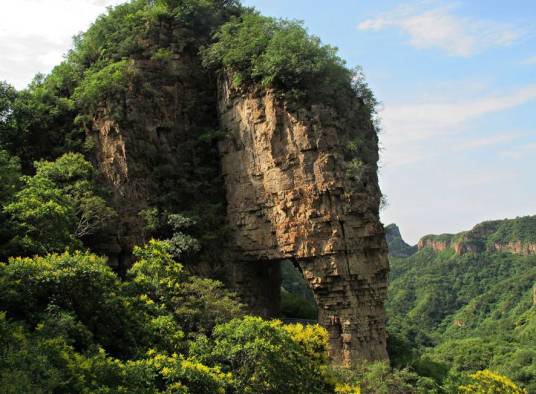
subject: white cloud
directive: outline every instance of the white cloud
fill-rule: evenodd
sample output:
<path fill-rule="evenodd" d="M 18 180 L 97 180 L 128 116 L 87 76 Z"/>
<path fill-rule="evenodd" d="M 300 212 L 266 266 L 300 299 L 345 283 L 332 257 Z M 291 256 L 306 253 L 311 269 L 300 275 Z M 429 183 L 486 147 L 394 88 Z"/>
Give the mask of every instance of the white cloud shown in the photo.
<path fill-rule="evenodd" d="M 536 84 L 507 94 L 495 95 L 468 100 L 459 100 L 455 99 L 444 101 L 428 102 L 417 102 L 397 104 L 386 103 L 382 115 L 382 125 L 390 137 L 390 141 L 404 142 L 421 140 L 461 131 L 461 127 L 467 122 L 487 114 L 498 112 L 521 105 L 536 98 Z"/>
<path fill-rule="evenodd" d="M 494 47 L 510 45 L 521 37 L 521 32 L 512 26 L 484 20 L 461 17 L 452 13 L 453 6 L 437 6 L 432 8 L 425 2 L 415 6 L 402 6 L 391 12 L 363 21 L 358 25 L 358 29 L 365 31 L 369 30 L 376 31 L 388 28 L 398 28 L 409 36 L 410 45 L 419 49 L 438 48 L 453 56 L 467 57 Z"/>
<path fill-rule="evenodd" d="M 70 49 L 73 36 L 81 31 L 87 29 L 97 16 L 106 10 L 105 6 L 121 3 L 123 0 L 8 0 L 2 2 L 2 22 L 0 26 L 0 80 L 5 80 L 19 88 L 23 88 L 33 77 L 38 72 L 48 72 L 55 65 L 62 61 L 62 56 Z"/>
<path fill-rule="evenodd" d="M 536 100 L 536 84 L 511 92 L 503 92 L 499 94 L 480 93 L 480 96 L 469 98 L 460 98 L 456 94 L 439 101 L 432 101 L 427 97 L 434 97 L 431 93 L 426 94 L 424 99 L 401 103 L 392 103 L 386 102 L 381 113 L 383 132 L 380 136 L 381 143 L 384 148 L 382 155 L 382 164 L 390 168 L 412 165 L 425 161 L 429 161 L 445 154 L 452 155 L 463 150 L 477 149 L 502 143 L 507 143 L 527 135 L 515 131 L 489 134 L 481 134 L 477 138 L 469 139 L 468 135 L 474 131 L 471 126 L 471 122 L 489 114 L 501 112 L 524 104 L 532 100 Z M 464 138 L 453 138 L 461 134 Z"/>

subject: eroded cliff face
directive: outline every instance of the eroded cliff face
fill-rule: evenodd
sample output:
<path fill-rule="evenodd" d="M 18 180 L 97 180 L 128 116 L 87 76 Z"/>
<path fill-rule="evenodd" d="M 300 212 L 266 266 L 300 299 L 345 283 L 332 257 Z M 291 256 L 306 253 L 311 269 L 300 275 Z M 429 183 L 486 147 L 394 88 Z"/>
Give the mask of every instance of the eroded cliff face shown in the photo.
<path fill-rule="evenodd" d="M 433 236 L 425 236 L 419 240 L 417 246 L 419 251 L 425 248 L 429 248 L 437 252 L 443 251 L 447 249 L 451 246 L 451 238 L 443 237 L 443 239 L 438 239 Z"/>
<path fill-rule="evenodd" d="M 526 256 L 536 254 L 536 242 L 533 241 L 534 237 L 534 232 L 532 228 L 536 222 L 536 216 L 528 216 L 523 218 L 487 221 L 476 225 L 471 230 L 456 234 L 429 235 L 422 238 L 418 244 L 418 249 L 430 248 L 437 252 L 440 252 L 450 248 L 459 256 L 470 253 L 472 254 L 487 253 L 509 253 Z"/>
<path fill-rule="evenodd" d="M 112 190 L 114 204 L 120 215 L 117 238 L 119 250 L 109 252 L 121 268 L 128 266 L 132 248 L 147 241 L 153 234 L 147 232 L 142 213 L 149 208 L 158 208 L 160 212 L 193 214 L 201 217 L 200 235 L 214 227 L 204 214 L 215 205 L 223 208 L 212 216 L 223 218 L 230 229 L 230 237 L 221 245 L 207 244 L 189 268 L 196 273 L 222 280 L 239 293 L 251 312 L 266 317 L 276 317 L 279 311 L 281 277 L 280 260 L 289 259 L 298 266 L 314 292 L 319 311 L 319 323 L 328 329 L 330 336 L 330 357 L 338 364 L 348 364 L 362 360 L 387 360 L 384 307 L 388 271 L 387 248 L 378 211 L 381 194 L 377 179 L 377 136 L 368 114 L 362 111 L 364 105 L 356 99 L 342 114 L 323 106 L 290 105 L 271 91 L 253 90 L 249 93 L 239 93 L 222 80 L 217 94 L 209 75 L 196 63 L 197 59 L 184 56 L 174 60 L 181 74 L 159 73 L 160 64 L 148 60 L 135 65 L 151 78 L 151 93 L 134 83 L 122 103 L 104 104 L 94 117 L 89 133 L 94 142 L 97 165 Z M 218 145 L 199 145 L 202 136 L 218 127 L 226 136 Z"/>
<path fill-rule="evenodd" d="M 96 164 L 112 192 L 112 202 L 119 215 L 117 242 L 119 249 L 111 250 L 109 254 L 123 269 L 128 266 L 132 249 L 136 245 L 141 245 L 154 235 L 147 231 L 143 212 L 151 208 L 158 209 L 161 214 L 187 212 L 193 214 L 205 210 L 203 205 L 220 204 L 223 216 L 225 201 L 219 174 L 219 162 L 216 144 L 201 142 L 201 135 L 218 127 L 216 99 L 216 88 L 196 57 L 184 53 L 174 57 L 167 65 L 157 61 L 141 60 L 131 61 L 132 72 L 144 79 L 134 76 L 127 94 L 121 100 L 104 103 L 95 114 L 88 130 L 88 138 L 93 142 Z M 209 272 L 213 268 L 202 266 L 203 273 Z M 197 197 L 203 192 L 203 198 Z"/>
<path fill-rule="evenodd" d="M 499 242 L 493 244 L 493 249 L 498 252 L 506 252 L 514 254 L 526 256 L 531 255 L 536 255 L 536 243 L 524 243 L 520 241 L 514 241 L 506 243 L 497 243 Z"/>
<path fill-rule="evenodd" d="M 247 94 L 238 93 L 225 81 L 221 81 L 219 98 L 220 127 L 229 135 L 219 145 L 227 198 L 227 218 L 233 234 L 233 247 L 243 267 L 264 267 L 266 276 L 256 283 L 248 283 L 251 300 L 258 310 L 269 312 L 269 308 L 263 308 L 265 282 L 273 282 L 279 261 L 289 258 L 298 265 L 313 291 L 319 310 L 319 323 L 328 329 L 330 336 L 330 355 L 335 362 L 345 364 L 362 360 L 387 360 L 384 304 L 387 286 L 388 260 L 383 227 L 379 221 L 378 211 L 380 196 L 377 179 L 377 138 L 373 126 L 357 118 L 359 103 L 342 116 L 327 108 L 319 106 L 309 107 L 291 106 L 271 91 L 253 91 Z M 344 154 L 346 143 L 357 137 L 365 146 L 360 156 L 362 165 L 357 176 L 348 175 L 349 164 Z"/>

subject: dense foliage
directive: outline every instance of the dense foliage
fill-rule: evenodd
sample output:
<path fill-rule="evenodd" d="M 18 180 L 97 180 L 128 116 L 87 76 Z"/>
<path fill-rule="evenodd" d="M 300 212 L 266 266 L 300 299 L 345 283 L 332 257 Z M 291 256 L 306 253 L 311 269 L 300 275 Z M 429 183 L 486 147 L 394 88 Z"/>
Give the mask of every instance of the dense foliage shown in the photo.
<path fill-rule="evenodd" d="M 246 88 L 259 85 L 265 88 L 272 88 L 283 93 L 289 98 L 305 99 L 312 102 L 323 103 L 340 108 L 357 96 L 364 102 L 369 119 L 377 102 L 364 81 L 360 69 L 352 71 L 347 68 L 344 61 L 337 55 L 337 49 L 331 46 L 322 44 L 319 38 L 308 34 L 300 22 L 265 17 L 253 11 L 248 11 L 224 24 L 215 35 L 215 42 L 203 51 L 203 61 L 206 66 L 224 71 L 230 75 L 235 86 L 239 88 Z"/>
<path fill-rule="evenodd" d="M 45 161 L 34 162 L 35 176 L 22 176 L 17 157 L 11 157 L 6 151 L 0 151 L 0 168 L 2 172 L 0 178 L 5 186 L 0 197 L 2 208 L 0 219 L 4 224 L 0 239 L 0 256 L 13 255 L 29 255 L 37 253 L 62 252 L 66 247 L 75 248 L 82 248 L 84 243 L 102 237 L 110 236 L 112 223 L 116 216 L 115 212 L 106 201 L 106 193 L 99 184 L 96 172 L 92 165 L 79 154 L 69 153 L 62 156 L 53 162 Z"/>
<path fill-rule="evenodd" d="M 327 351 L 328 333 L 320 326 L 285 325 L 278 321 L 265 321 L 256 317 L 241 317 L 241 306 L 234 295 L 215 282 L 206 285 L 205 280 L 191 276 L 171 256 L 169 242 L 154 241 L 135 250 L 137 259 L 123 280 L 113 272 L 105 259 L 90 253 L 63 253 L 30 258 L 13 258 L 0 266 L 0 382 L 4 393 L 30 392 L 41 393 L 198 393 L 202 394 L 229 393 L 341 393 L 369 392 L 383 392 L 381 388 L 403 387 L 405 393 L 423 392 L 429 383 L 406 371 L 393 373 L 384 365 L 351 371 L 331 368 L 328 363 Z"/>

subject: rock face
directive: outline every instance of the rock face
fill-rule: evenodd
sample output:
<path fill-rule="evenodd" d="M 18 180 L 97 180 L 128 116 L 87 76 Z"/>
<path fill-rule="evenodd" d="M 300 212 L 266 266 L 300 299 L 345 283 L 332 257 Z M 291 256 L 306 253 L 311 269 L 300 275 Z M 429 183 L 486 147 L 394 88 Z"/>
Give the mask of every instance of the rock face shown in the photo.
<path fill-rule="evenodd" d="M 456 234 L 428 235 L 422 238 L 418 244 L 418 249 L 430 248 L 437 252 L 452 248 L 457 255 L 485 253 L 509 253 L 526 256 L 536 254 L 536 216 L 527 216 L 522 218 L 499 220 L 487 221 L 474 226 L 471 230 Z"/>
<path fill-rule="evenodd" d="M 218 125 L 216 90 L 196 58 L 185 54 L 174 59 L 181 73 L 168 72 L 159 62 L 145 60 L 131 61 L 131 67 L 151 81 L 152 90 L 148 92 L 143 86 L 143 81 L 134 79 L 127 94 L 121 102 L 105 102 L 94 115 L 92 123 L 87 132 L 95 147 L 95 160 L 100 172 L 112 191 L 112 201 L 119 214 L 117 241 L 120 246 L 120 252 L 107 253 L 124 268 L 128 266 L 133 246 L 143 244 L 151 235 L 146 232 L 142 212 L 149 208 L 157 208 L 161 211 L 176 213 L 193 210 L 199 201 L 210 203 L 223 202 L 223 187 L 219 184 L 219 162 L 216 145 L 212 150 L 209 145 L 200 146 L 199 137 L 204 131 L 216 129 Z M 204 192 L 203 198 L 199 199 L 200 189 Z M 211 185 L 206 188 L 201 181 Z"/>
<path fill-rule="evenodd" d="M 426 236 L 420 239 L 417 246 L 419 251 L 425 248 L 429 248 L 437 252 L 443 251 L 447 249 L 451 246 L 451 235 L 445 235 L 440 238 L 433 236 Z"/>
<path fill-rule="evenodd" d="M 207 251 L 189 267 L 198 274 L 222 280 L 239 293 L 251 312 L 266 317 L 276 317 L 279 311 L 281 277 L 280 262 L 286 258 L 298 266 L 314 293 L 319 311 L 319 322 L 328 329 L 330 337 L 330 357 L 338 364 L 348 364 L 362 360 L 387 360 L 384 305 L 386 297 L 388 265 L 386 244 L 378 213 L 381 194 L 378 186 L 377 173 L 378 152 L 376 132 L 368 115 L 363 115 L 363 104 L 357 100 L 341 113 L 322 106 L 291 106 L 271 91 L 253 91 L 239 94 L 225 81 L 219 82 L 219 94 L 193 58 L 179 70 L 191 70 L 191 75 L 165 75 L 159 72 L 159 65 L 143 61 L 135 66 L 151 77 L 154 97 L 149 97 L 134 84 L 124 100 L 119 116 L 114 113 L 118 106 L 103 105 L 94 118 L 88 134 L 94 140 L 97 165 L 113 192 L 113 200 L 121 218 L 117 238 L 120 251 L 112 253 L 121 269 L 128 267 L 132 246 L 145 243 L 150 235 L 144 229 L 143 211 L 155 207 L 164 212 L 201 212 L 207 207 L 222 205 L 222 211 L 213 216 L 225 218 L 232 237 L 214 252 Z M 219 128 L 227 136 L 212 150 L 200 145 L 200 134 Z M 205 223 L 199 234 L 204 234 L 211 224 Z M 150 107 L 147 102 L 159 103 Z M 352 142 L 351 153 L 347 147 Z"/>
<path fill-rule="evenodd" d="M 235 253 L 241 257 L 241 267 L 252 267 L 259 272 L 255 283 L 247 283 L 254 308 L 269 315 L 271 307 L 263 305 L 270 288 L 277 279 L 278 263 L 288 258 L 298 265 L 313 291 L 319 310 L 319 323 L 328 329 L 330 336 L 330 355 L 335 362 L 345 364 L 361 360 L 387 360 L 384 306 L 386 296 L 388 265 L 386 244 L 378 213 L 380 194 L 376 174 L 377 138 L 373 127 L 355 128 L 359 123 L 351 112 L 342 117 L 323 107 L 291 108 L 272 91 L 253 91 L 247 94 L 239 94 L 225 81 L 220 84 L 219 102 L 220 124 L 228 136 L 219 146 L 227 199 L 227 219 L 232 230 Z M 348 177 L 343 147 L 354 136 L 368 144 L 370 153 L 362 155 L 363 167 L 358 179 Z"/>
<path fill-rule="evenodd" d="M 530 255 L 536 255 L 536 243 L 524 243 L 520 241 L 512 241 L 505 244 L 497 243 L 499 242 L 493 244 L 494 250 L 498 252 L 508 252 L 514 254 L 527 256 Z"/>

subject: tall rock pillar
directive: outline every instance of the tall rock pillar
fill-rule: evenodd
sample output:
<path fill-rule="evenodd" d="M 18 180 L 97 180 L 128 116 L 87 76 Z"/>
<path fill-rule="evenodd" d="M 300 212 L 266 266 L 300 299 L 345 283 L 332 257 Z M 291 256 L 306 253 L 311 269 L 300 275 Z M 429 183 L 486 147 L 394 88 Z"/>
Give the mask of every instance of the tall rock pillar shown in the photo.
<path fill-rule="evenodd" d="M 272 91 L 253 91 L 246 93 L 235 91 L 228 82 L 221 82 L 219 94 L 220 127 L 228 134 L 219 147 L 227 200 L 227 214 L 237 255 L 241 256 L 240 265 L 262 265 L 260 272 L 279 274 L 272 267 L 283 259 L 290 259 L 299 265 L 315 296 L 319 311 L 319 323 L 328 330 L 330 337 L 330 356 L 334 362 L 345 365 L 363 360 L 387 360 L 384 305 L 387 286 L 388 260 L 383 227 L 379 220 L 380 193 L 377 177 L 378 150 L 376 133 L 370 119 L 363 119 L 362 103 L 357 99 L 342 114 L 324 106 L 307 106 L 291 105 Z M 258 285 L 250 282 L 251 298 L 261 303 L 264 298 L 254 296 L 255 288 L 263 289 L 275 279 L 260 275 Z M 348 158 L 348 145 L 354 153 Z"/>

